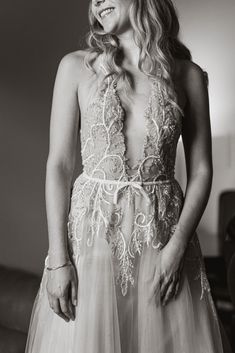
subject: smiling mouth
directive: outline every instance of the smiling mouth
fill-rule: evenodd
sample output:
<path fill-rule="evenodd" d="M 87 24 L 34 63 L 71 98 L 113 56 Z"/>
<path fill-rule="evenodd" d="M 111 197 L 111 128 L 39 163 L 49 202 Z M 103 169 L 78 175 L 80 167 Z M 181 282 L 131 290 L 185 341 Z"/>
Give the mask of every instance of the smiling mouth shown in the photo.
<path fill-rule="evenodd" d="M 99 13 L 100 18 L 102 19 L 107 16 L 114 11 L 114 7 L 109 7 L 103 10 Z"/>

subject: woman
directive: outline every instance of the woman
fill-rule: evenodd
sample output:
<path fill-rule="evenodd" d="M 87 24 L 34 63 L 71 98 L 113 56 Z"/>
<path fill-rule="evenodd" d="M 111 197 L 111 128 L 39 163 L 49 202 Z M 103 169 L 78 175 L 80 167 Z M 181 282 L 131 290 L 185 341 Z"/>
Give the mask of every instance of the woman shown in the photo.
<path fill-rule="evenodd" d="M 197 238 L 196 229 L 205 208 L 210 192 L 212 176 L 211 137 L 207 89 L 205 76 L 201 68 L 192 62 L 189 50 L 178 40 L 179 24 L 174 8 L 170 0 L 94 0 L 90 2 L 89 15 L 91 30 L 88 37 L 88 50 L 69 53 L 60 62 L 54 89 L 50 131 L 50 150 L 47 164 L 46 187 L 46 200 L 49 236 L 49 250 L 40 289 L 34 305 L 26 349 L 26 353 L 180 353 L 219 353 L 223 352 L 217 315 L 214 308 Z M 187 186 L 185 196 L 174 176 L 174 167 L 177 143 L 181 133 L 185 152 L 187 172 Z M 83 171 L 71 185 L 76 157 L 77 134 L 80 126 Z"/>

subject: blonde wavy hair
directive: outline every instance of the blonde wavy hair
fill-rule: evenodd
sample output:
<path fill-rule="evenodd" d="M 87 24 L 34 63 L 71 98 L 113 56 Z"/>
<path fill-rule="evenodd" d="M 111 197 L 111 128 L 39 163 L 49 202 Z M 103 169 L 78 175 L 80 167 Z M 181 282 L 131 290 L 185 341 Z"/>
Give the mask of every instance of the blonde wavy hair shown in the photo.
<path fill-rule="evenodd" d="M 178 17 L 174 6 L 171 0 L 132 0 L 129 12 L 130 21 L 133 29 L 135 43 L 140 49 L 140 53 L 138 65 L 139 70 L 150 77 L 158 77 L 162 90 L 170 103 L 179 108 L 177 103 L 177 99 L 173 77 L 174 75 L 175 59 L 181 59 L 192 60 L 190 50 L 179 40 L 179 29 L 180 29 Z M 104 81 L 109 75 L 114 75 L 116 82 L 122 80 L 131 86 L 131 81 L 129 75 L 120 64 L 123 53 L 117 36 L 113 34 L 108 34 L 104 32 L 103 28 L 93 14 L 91 7 L 92 3 L 90 1 L 89 10 L 89 19 L 90 29 L 86 39 L 88 45 L 87 54 L 85 58 L 85 65 L 94 72 L 93 63 L 99 55 L 104 54 L 104 63 L 108 73 L 104 78 Z"/>

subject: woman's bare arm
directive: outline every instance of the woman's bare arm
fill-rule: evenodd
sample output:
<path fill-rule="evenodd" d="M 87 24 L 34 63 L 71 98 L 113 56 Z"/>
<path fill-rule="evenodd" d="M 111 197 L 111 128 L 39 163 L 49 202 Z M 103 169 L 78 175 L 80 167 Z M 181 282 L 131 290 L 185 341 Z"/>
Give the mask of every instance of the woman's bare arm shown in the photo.
<path fill-rule="evenodd" d="M 68 259 L 67 242 L 67 218 L 69 210 L 71 186 L 76 156 L 76 149 L 79 119 L 79 110 L 77 93 L 78 85 L 78 59 L 76 53 L 72 53 L 66 55 L 60 62 L 57 73 L 54 88 L 51 113 L 50 130 L 50 137 L 49 152 L 46 169 L 46 180 L 45 189 L 49 244 L 49 262 L 50 266 L 57 266 L 64 263 Z"/>
<path fill-rule="evenodd" d="M 213 171 L 212 163 L 211 132 L 207 84 L 204 73 L 200 67 L 192 63 L 187 63 L 185 70 L 183 83 L 187 101 L 183 121 L 182 138 L 184 147 L 187 173 L 187 182 L 184 205 L 178 222 L 178 226 L 172 239 L 181 251 L 183 252 L 197 227 L 207 204 L 211 188 Z"/>
<path fill-rule="evenodd" d="M 166 305 L 173 296 L 176 296 L 178 291 L 185 252 L 188 244 L 196 229 L 207 204 L 211 188 L 213 170 L 212 169 L 211 134 L 209 111 L 209 106 L 207 86 L 203 71 L 196 65 L 189 62 L 183 70 L 183 88 L 185 92 L 187 101 L 183 119 L 182 136 L 185 153 L 186 166 L 187 172 L 187 183 L 184 203 L 175 232 L 161 253 L 160 276 L 160 298 L 163 305 Z"/>

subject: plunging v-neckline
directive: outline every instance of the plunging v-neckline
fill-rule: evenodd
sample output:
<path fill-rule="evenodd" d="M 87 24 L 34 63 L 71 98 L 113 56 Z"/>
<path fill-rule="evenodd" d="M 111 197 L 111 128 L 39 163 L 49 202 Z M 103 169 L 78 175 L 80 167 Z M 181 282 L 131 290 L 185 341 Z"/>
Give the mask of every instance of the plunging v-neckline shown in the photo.
<path fill-rule="evenodd" d="M 114 80 L 112 80 L 112 84 L 113 90 L 117 99 L 119 107 L 120 107 L 121 111 L 120 117 L 122 125 L 120 130 L 121 136 L 122 134 L 123 148 L 123 156 L 124 160 L 125 170 L 126 177 L 130 177 L 131 178 L 137 175 L 138 174 L 140 167 L 142 163 L 146 157 L 146 148 L 148 143 L 149 133 L 148 128 L 148 124 L 149 114 L 152 107 L 152 101 L 155 95 L 156 91 L 157 79 L 151 77 L 150 81 L 151 85 L 150 89 L 149 98 L 147 102 L 147 104 L 143 112 L 144 118 L 144 127 L 145 133 L 140 156 L 134 164 L 132 167 L 129 162 L 130 158 L 131 157 L 127 157 L 127 137 L 124 131 L 124 120 L 126 115 L 126 111 L 123 105 L 115 83 L 114 84 Z M 130 174 L 129 175 L 128 170 L 134 170 L 137 169 L 137 172 Z"/>

